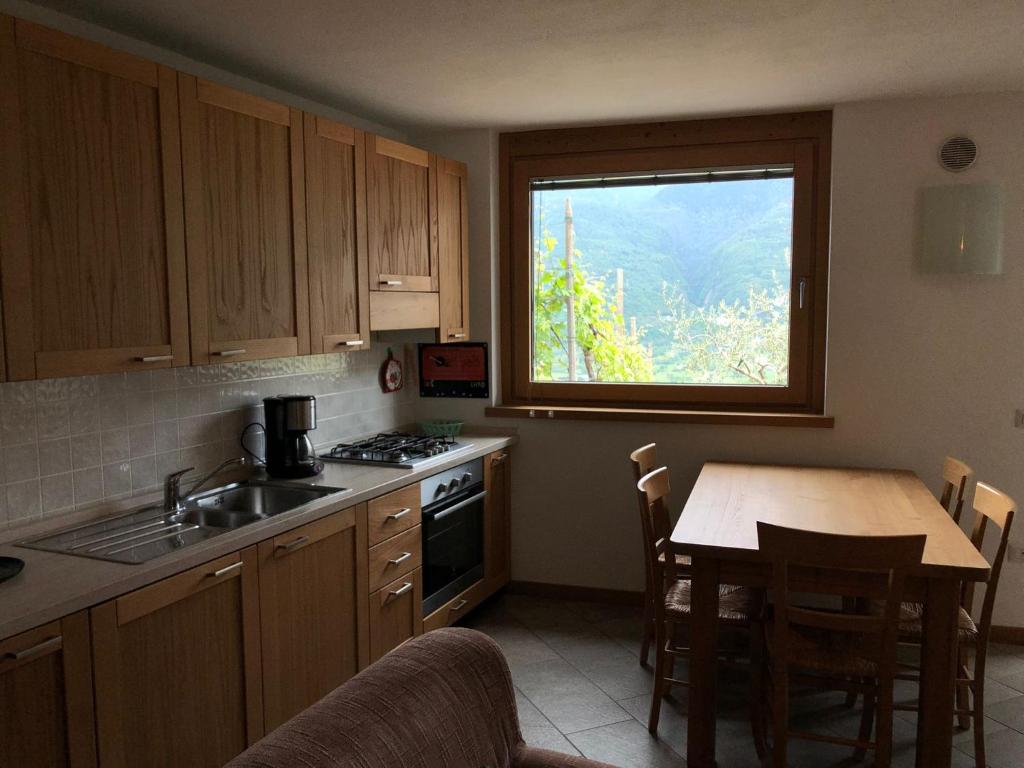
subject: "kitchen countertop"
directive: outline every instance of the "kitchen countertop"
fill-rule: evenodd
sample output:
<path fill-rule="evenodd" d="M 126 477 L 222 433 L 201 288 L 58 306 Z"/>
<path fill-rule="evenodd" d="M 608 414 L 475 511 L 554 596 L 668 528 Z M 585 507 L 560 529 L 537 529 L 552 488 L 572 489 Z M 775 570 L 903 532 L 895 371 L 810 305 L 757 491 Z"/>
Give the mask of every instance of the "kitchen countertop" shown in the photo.
<path fill-rule="evenodd" d="M 472 447 L 453 456 L 442 456 L 420 468 L 406 469 L 369 465 L 358 465 L 327 462 L 322 475 L 296 482 L 349 489 L 342 493 L 330 495 L 289 511 L 140 564 L 125 564 L 17 547 L 14 542 L 122 512 L 105 511 L 70 515 L 8 532 L 11 540 L 0 544 L 0 555 L 18 557 L 26 562 L 21 574 L 0 584 L 0 640 L 119 596 L 206 562 L 423 479 L 443 470 L 514 444 L 518 439 L 511 435 L 466 435 L 460 436 L 460 442 L 471 443 Z M 146 497 L 133 498 L 131 508 L 145 505 Z"/>

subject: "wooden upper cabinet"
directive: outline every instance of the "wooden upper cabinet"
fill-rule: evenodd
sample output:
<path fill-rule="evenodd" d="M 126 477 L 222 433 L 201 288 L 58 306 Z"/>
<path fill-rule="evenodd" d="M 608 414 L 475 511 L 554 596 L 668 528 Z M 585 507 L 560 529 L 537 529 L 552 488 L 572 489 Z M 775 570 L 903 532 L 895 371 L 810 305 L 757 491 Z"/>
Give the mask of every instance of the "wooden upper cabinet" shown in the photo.
<path fill-rule="evenodd" d="M 366 517 L 364 505 L 344 510 L 258 544 L 265 726 L 267 733 L 332 691 L 369 663 Z"/>
<path fill-rule="evenodd" d="M 221 766 L 263 736 L 263 697 L 260 672 L 259 579 L 255 546 L 170 577 L 91 609 L 91 620 L 99 760 L 103 768 L 116 768 L 155 764 L 171 766 Z"/>
<path fill-rule="evenodd" d="M 468 174 L 466 164 L 440 157 L 437 160 L 437 190 L 436 197 L 438 228 L 438 255 L 440 322 L 438 333 L 438 342 L 462 341 L 469 339 L 469 265 L 467 188 Z"/>
<path fill-rule="evenodd" d="M 370 346 L 365 181 L 365 136 L 363 132 L 306 112 L 304 119 L 310 334 L 311 352 L 318 353 L 364 349 Z"/>
<path fill-rule="evenodd" d="M 0 163 L 4 173 L 0 191 L 0 254 L 8 378 L 18 380 L 183 365 L 189 361 L 177 82 L 173 71 L 148 61 L 11 17 L 0 16 Z"/>
<path fill-rule="evenodd" d="M 80 612 L 0 642 L 0 766 L 40 766 L 80 768 L 94 767 L 97 763 L 88 613 Z"/>
<path fill-rule="evenodd" d="M 188 251 L 188 284 L 193 364 L 309 354 L 309 335 L 302 113 L 298 110 L 179 73 L 185 200 L 185 221 Z"/>
<path fill-rule="evenodd" d="M 436 234 L 435 180 L 436 158 L 426 151 L 374 135 L 366 137 L 367 171 L 367 207 L 370 285 L 371 291 L 402 291 L 437 292 L 439 285 Z"/>

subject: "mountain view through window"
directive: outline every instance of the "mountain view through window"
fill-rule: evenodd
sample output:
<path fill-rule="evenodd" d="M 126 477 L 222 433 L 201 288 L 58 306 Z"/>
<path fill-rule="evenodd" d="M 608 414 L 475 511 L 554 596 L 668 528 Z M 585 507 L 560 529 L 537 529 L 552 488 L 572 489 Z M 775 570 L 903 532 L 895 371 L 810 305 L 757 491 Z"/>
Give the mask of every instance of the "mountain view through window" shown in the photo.
<path fill-rule="evenodd" d="M 793 178 L 781 168 L 773 174 L 730 180 L 725 172 L 711 181 L 660 184 L 649 180 L 603 184 L 541 182 L 531 189 L 533 255 L 532 274 L 532 381 L 542 382 L 664 383 L 685 385 L 786 387 L 789 380 L 790 292 L 793 219 Z"/>

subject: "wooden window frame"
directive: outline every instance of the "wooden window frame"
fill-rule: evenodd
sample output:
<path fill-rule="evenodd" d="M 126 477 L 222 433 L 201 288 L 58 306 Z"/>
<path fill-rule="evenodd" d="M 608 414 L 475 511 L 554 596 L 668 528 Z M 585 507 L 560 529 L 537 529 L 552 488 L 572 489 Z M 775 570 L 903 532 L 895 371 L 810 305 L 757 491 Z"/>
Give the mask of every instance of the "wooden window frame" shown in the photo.
<path fill-rule="evenodd" d="M 678 122 L 547 130 L 500 134 L 499 149 L 502 407 L 493 409 L 508 417 L 513 409 L 578 409 L 592 419 L 596 414 L 633 413 L 731 412 L 812 415 L 824 414 L 832 111 L 813 112 Z M 794 167 L 793 256 L 791 284 L 790 385 L 785 387 L 543 382 L 531 382 L 531 288 L 530 179 L 550 177 L 758 165 L 768 163 L 791 163 Z M 804 309 L 799 308 L 800 280 L 805 280 Z"/>

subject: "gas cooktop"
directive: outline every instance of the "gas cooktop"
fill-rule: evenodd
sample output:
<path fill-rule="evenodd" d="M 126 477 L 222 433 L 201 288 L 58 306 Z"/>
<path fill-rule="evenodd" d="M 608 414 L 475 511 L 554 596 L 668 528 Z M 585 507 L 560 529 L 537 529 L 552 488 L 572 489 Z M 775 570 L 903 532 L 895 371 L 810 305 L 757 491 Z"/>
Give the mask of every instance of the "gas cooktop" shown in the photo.
<path fill-rule="evenodd" d="M 451 438 L 433 437 L 396 432 L 378 434 L 366 439 L 350 443 L 340 443 L 328 451 L 320 454 L 319 458 L 324 461 L 359 464 L 370 464 L 403 468 L 415 468 L 433 459 L 468 450 L 473 446 L 458 442 Z"/>

